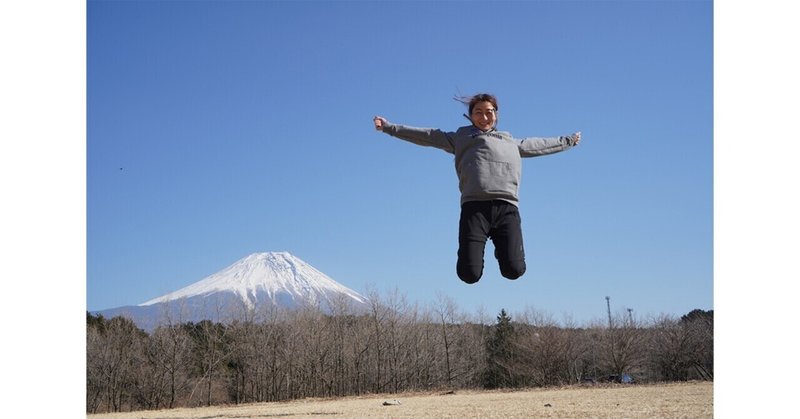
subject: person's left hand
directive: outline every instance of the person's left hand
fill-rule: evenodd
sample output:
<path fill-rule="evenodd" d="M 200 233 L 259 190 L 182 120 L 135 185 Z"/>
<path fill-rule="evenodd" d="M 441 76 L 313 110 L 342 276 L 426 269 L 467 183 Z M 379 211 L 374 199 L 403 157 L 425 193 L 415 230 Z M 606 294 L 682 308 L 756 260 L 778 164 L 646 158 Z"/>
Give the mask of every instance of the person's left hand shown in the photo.
<path fill-rule="evenodd" d="M 581 138 L 581 133 L 580 131 L 573 134 L 574 140 L 574 144 L 572 145 L 576 145 L 580 142 Z"/>

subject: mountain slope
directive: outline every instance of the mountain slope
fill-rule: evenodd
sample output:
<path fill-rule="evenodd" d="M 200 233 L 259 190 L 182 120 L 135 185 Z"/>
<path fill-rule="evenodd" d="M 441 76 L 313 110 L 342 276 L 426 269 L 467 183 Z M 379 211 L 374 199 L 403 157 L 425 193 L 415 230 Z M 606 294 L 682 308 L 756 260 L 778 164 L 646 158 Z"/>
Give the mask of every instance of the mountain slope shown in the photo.
<path fill-rule="evenodd" d="M 357 311 L 367 306 L 367 299 L 356 292 L 340 284 L 305 262 L 287 252 L 267 252 L 250 254 L 224 269 L 188 286 L 138 305 L 121 307 L 97 312 L 106 317 L 122 315 L 130 318 L 145 330 L 151 330 L 163 322 L 178 323 L 204 320 L 221 321 L 232 320 L 265 308 L 275 307 L 288 309 L 311 305 L 329 312 L 335 307 L 346 304 Z"/>

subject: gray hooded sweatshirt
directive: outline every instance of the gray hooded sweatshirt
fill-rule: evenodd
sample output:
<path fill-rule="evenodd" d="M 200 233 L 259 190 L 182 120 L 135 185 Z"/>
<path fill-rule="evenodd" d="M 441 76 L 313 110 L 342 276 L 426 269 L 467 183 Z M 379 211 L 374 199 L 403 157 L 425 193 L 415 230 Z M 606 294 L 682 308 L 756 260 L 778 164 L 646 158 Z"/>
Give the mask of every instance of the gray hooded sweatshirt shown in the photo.
<path fill-rule="evenodd" d="M 455 155 L 455 164 L 461 195 L 461 204 L 472 201 L 502 200 L 519 207 L 518 193 L 521 176 L 521 158 L 545 155 L 562 151 L 575 146 L 575 135 L 552 137 L 531 137 L 520 140 L 512 137 L 510 133 L 492 129 L 485 132 L 472 125 L 462 127 L 453 133 L 430 128 L 421 128 L 385 123 L 381 131 L 396 137 L 420 145 L 438 148 Z"/>

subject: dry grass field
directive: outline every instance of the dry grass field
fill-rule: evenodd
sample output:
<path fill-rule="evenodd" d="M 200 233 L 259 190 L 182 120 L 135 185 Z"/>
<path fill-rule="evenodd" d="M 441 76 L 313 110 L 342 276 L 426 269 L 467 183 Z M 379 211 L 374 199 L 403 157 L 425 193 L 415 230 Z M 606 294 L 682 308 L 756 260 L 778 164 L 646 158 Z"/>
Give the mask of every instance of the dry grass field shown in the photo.
<path fill-rule="evenodd" d="M 310 399 L 288 402 L 262 403 L 234 406 L 88 415 L 89 419 L 149 419 L 184 418 L 207 419 L 250 418 L 272 418 L 276 417 L 309 418 L 333 417 L 350 418 L 376 417 L 387 418 L 620 418 L 713 418 L 713 382 L 690 382 L 683 383 L 652 385 L 616 385 L 554 389 L 537 389 L 514 391 L 458 391 L 453 394 L 410 393 L 327 399 Z M 397 400 L 400 404 L 390 404 Z"/>

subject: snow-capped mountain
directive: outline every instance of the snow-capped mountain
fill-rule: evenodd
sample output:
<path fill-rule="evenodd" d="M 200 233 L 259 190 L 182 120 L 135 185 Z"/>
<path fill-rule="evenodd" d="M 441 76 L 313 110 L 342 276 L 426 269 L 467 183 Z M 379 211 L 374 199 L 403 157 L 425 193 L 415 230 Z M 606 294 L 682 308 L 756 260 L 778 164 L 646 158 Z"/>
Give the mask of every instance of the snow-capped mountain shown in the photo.
<path fill-rule="evenodd" d="M 234 319 L 244 313 L 253 313 L 265 307 L 293 308 L 310 305 L 329 312 L 335 307 L 345 304 L 357 311 L 367 306 L 367 298 L 337 282 L 305 262 L 287 252 L 252 253 L 229 266 L 193 284 L 135 306 L 128 306 L 97 312 L 105 317 L 123 315 L 130 318 L 145 330 L 152 330 L 160 323 L 168 321 L 175 323 L 204 320 L 221 321 Z"/>
<path fill-rule="evenodd" d="M 303 303 L 330 303 L 341 294 L 345 295 L 360 303 L 365 303 L 366 299 L 356 292 L 338 283 L 315 268 L 287 252 L 253 253 L 230 266 L 200 281 L 179 290 L 151 300 L 139 305 L 145 306 L 198 296 L 206 296 L 222 292 L 232 293 L 240 297 L 248 308 L 254 308 L 259 301 L 267 300 L 276 303 L 280 301 L 293 301 Z"/>

